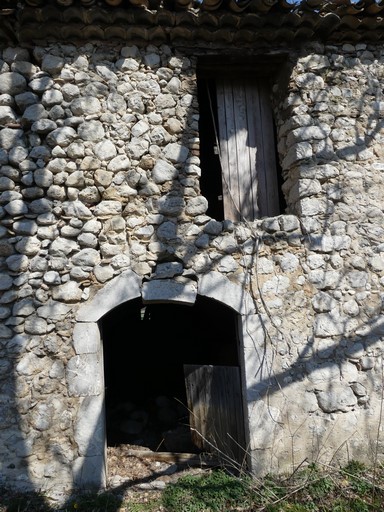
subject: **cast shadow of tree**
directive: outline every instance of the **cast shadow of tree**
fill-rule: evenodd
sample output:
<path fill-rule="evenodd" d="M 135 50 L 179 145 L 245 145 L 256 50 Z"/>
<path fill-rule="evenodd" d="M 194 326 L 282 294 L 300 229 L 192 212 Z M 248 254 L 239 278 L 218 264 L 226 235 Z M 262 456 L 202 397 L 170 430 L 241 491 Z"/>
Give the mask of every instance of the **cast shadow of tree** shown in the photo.
<path fill-rule="evenodd" d="M 312 369 L 318 368 L 320 363 L 323 367 L 330 367 L 337 363 L 341 363 L 347 359 L 345 353 L 338 354 L 337 358 L 330 360 L 330 354 L 339 352 L 340 340 L 344 340 L 348 343 L 365 343 L 365 349 L 381 340 L 383 329 L 379 323 L 370 324 L 369 319 L 361 325 L 356 325 L 351 332 L 346 320 L 344 332 L 340 327 L 340 318 L 336 317 L 335 321 L 340 332 L 336 337 L 338 341 L 324 349 L 317 350 L 315 354 L 310 346 L 311 339 L 301 355 L 301 360 L 279 373 L 272 373 L 267 361 L 267 370 L 270 374 L 260 379 L 256 388 L 252 390 L 260 399 L 283 391 L 285 387 L 289 386 L 296 371 L 303 375 L 303 360 L 305 364 L 305 371 L 310 373 Z M 20 404 L 19 393 L 16 388 L 22 385 L 15 375 L 20 375 L 20 369 L 16 369 L 18 362 L 18 357 L 26 348 L 21 337 L 15 336 L 11 338 L 6 332 L 2 342 L 3 347 L 7 349 L 9 356 L 11 351 L 15 349 L 14 356 L 8 358 L 13 368 L 7 368 L 9 378 L 3 388 L 5 399 L 2 405 L 5 411 L 2 416 L 3 428 L 10 429 L 10 443 L 14 446 L 17 442 L 19 453 L 26 453 L 25 468 L 14 468 L 28 479 L 28 464 L 27 460 L 30 455 L 30 449 L 27 438 L 21 434 L 23 422 L 22 417 L 28 410 L 27 400 Z M 181 260 L 187 268 L 191 257 L 199 251 L 194 243 L 201 232 L 187 240 L 177 232 L 181 225 L 189 223 L 181 211 L 181 215 L 171 216 L 168 220 L 177 227 L 174 238 L 168 241 L 168 248 L 158 262 Z M 334 160 L 338 161 L 342 154 L 353 160 L 355 156 L 361 155 L 360 133 L 356 131 L 354 139 L 348 146 L 335 152 Z M 323 229 L 321 233 L 309 233 L 304 229 L 301 235 L 301 243 L 310 250 L 314 240 L 317 236 L 328 232 L 329 214 L 321 219 Z M 371 140 L 379 133 L 383 126 L 378 112 L 371 112 L 368 121 L 368 133 Z M 257 250 L 266 241 L 271 244 L 271 237 L 261 234 L 256 234 L 254 239 L 256 251 L 251 268 L 253 272 L 257 267 Z M 167 192 L 170 197 L 179 197 L 183 190 L 180 177 L 186 178 L 181 164 L 179 176 L 174 187 Z M 137 481 L 131 481 L 113 490 L 117 493 L 140 483 L 146 483 L 161 475 L 157 474 Z M 365 98 L 371 99 L 373 95 L 369 92 L 361 91 L 361 97 L 358 104 L 356 115 L 365 111 Z M 257 306 L 258 311 L 272 318 L 276 314 L 268 309 L 268 304 L 260 300 Z M 344 271 L 339 272 L 339 281 L 327 286 L 326 291 L 335 289 L 342 285 L 344 277 Z M 379 315 L 381 311 L 379 306 L 376 311 L 369 313 L 371 318 Z M 259 355 L 261 364 L 266 360 L 266 352 Z M 364 334 L 359 335 L 355 332 L 363 326 L 365 330 Z M 63 507 L 73 507 L 73 501 L 68 501 Z M 212 268 L 221 260 L 219 256 L 212 264 Z M 337 198 L 336 209 L 342 202 L 342 198 Z M 333 159 L 329 156 L 322 161 L 328 163 Z M 365 227 L 360 224 L 359 229 L 363 232 L 365 237 Z M 188 147 L 188 137 L 181 141 Z M 290 345 L 289 333 L 284 333 Z M 191 120 L 196 111 L 192 111 L 190 115 Z M 13 272 L 12 277 L 17 277 L 17 273 Z M 339 183 L 339 187 L 343 189 L 343 183 Z M 285 237 L 281 233 L 275 237 Z M 260 297 L 260 289 L 255 296 Z M 11 410 L 9 404 L 14 404 Z M 328 386 L 332 388 L 332 381 Z M 269 337 L 266 336 L 266 345 Z M 35 484 L 29 483 L 32 488 Z M 30 403 L 31 407 L 37 406 Z M 369 142 L 365 141 L 369 147 Z"/>

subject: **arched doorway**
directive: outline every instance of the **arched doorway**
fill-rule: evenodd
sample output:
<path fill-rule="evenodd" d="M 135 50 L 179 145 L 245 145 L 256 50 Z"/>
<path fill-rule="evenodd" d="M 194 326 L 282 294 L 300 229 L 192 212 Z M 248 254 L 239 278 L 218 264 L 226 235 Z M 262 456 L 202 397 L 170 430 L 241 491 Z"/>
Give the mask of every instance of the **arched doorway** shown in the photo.
<path fill-rule="evenodd" d="M 74 421 L 74 440 L 79 448 L 79 454 L 73 464 L 73 478 L 76 486 L 90 486 L 105 487 L 106 481 L 105 385 L 104 380 L 103 350 L 100 328 L 104 317 L 121 306 L 131 303 L 145 316 L 144 308 L 151 304 L 163 304 L 164 308 L 173 304 L 192 308 L 196 304 L 204 310 L 207 302 L 199 298 L 210 299 L 209 304 L 216 302 L 226 307 L 225 311 L 219 308 L 219 317 L 213 322 L 201 321 L 201 329 L 207 329 L 207 325 L 225 325 L 224 316 L 230 311 L 236 316 L 237 334 L 240 341 L 236 345 L 238 352 L 240 372 L 242 376 L 240 395 L 235 398 L 243 407 L 246 445 L 250 444 L 250 414 L 255 408 L 255 401 L 262 391 L 265 364 L 263 327 L 255 310 L 252 298 L 241 286 L 231 282 L 224 276 L 217 272 L 212 272 L 200 277 L 198 281 L 155 280 L 143 283 L 140 277 L 132 271 L 127 270 L 109 282 L 78 310 L 73 335 L 75 354 L 68 362 L 66 376 L 69 395 L 79 397 L 79 410 Z M 221 383 L 228 381 L 225 376 L 210 372 L 209 368 L 216 368 L 216 366 L 208 364 L 208 360 L 203 362 L 208 372 L 201 376 L 216 389 L 222 389 Z M 129 321 L 127 317 L 125 333 L 129 333 Z M 208 351 L 215 352 L 213 343 Z M 191 323 L 198 326 L 199 322 L 194 319 Z M 169 309 L 167 314 L 171 313 L 176 314 L 175 310 Z M 172 325 L 166 324 L 165 329 L 172 329 Z M 187 370 L 193 375 L 194 368 Z M 231 362 L 235 359 L 232 351 Z M 249 456 L 249 463 L 254 464 Z M 197 320 L 203 316 L 196 315 Z"/>
<path fill-rule="evenodd" d="M 192 373 L 202 379 L 211 374 L 214 366 L 216 372 L 223 372 L 225 367 L 236 368 L 240 382 L 239 359 L 239 346 L 237 332 L 237 314 L 230 308 L 212 299 L 197 296 L 194 305 L 177 304 L 166 302 L 145 305 L 140 297 L 115 308 L 104 316 L 99 323 L 102 334 L 105 372 L 107 445 L 126 444 L 141 445 L 155 451 L 196 452 L 203 448 L 203 443 L 190 432 L 190 407 L 197 407 L 188 391 L 197 385 Z M 217 401 L 217 396 L 206 396 L 207 402 Z M 212 378 L 207 393 L 212 394 Z M 213 422 L 214 418 L 205 417 L 204 421 Z M 207 414 L 214 414 L 207 407 Z M 205 371 L 205 377 L 199 374 Z"/>

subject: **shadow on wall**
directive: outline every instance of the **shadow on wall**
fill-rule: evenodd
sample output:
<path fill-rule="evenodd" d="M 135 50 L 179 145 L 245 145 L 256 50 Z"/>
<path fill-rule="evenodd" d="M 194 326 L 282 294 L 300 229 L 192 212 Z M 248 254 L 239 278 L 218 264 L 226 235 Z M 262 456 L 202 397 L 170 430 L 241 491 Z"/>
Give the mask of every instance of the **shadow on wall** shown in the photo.
<path fill-rule="evenodd" d="M 72 326 L 69 309 L 65 303 L 58 319 L 39 315 L 39 309 L 49 296 L 43 291 L 31 301 L 35 289 L 24 280 L 30 259 L 34 260 L 35 272 L 44 273 L 49 267 L 37 267 L 45 261 L 48 266 L 50 241 L 45 240 L 42 252 L 25 249 L 35 244 L 39 235 L 24 233 L 28 226 L 18 224 L 16 234 L 9 229 L 2 245 L 8 272 L 3 279 L 3 314 L 9 314 L 0 329 L 5 356 L 0 368 L 4 377 L 1 384 L 2 401 L 1 428 L 10 434 L 1 454 L 7 475 L 14 471 L 19 486 L 34 489 L 36 480 L 47 480 L 60 467 L 65 468 L 71 464 L 72 443 L 70 433 L 65 443 L 52 439 L 50 432 L 53 422 L 59 421 L 62 429 L 69 432 L 76 413 L 69 398 L 63 399 L 66 395 L 64 371 L 69 355 L 63 348 L 70 342 Z M 313 352 L 310 340 L 299 356 L 305 363 L 298 362 L 298 377 L 294 365 L 278 374 L 271 371 L 275 348 L 265 332 L 265 344 L 262 352 L 255 339 L 255 350 L 259 351 L 259 367 L 255 373 L 264 372 L 256 386 L 247 392 L 256 399 L 268 402 L 268 397 L 282 392 L 301 378 L 303 374 L 341 366 L 362 343 L 374 345 L 382 336 L 383 326 L 378 322 L 367 320 L 380 314 L 379 306 L 374 315 L 371 311 L 363 326 L 346 319 L 344 326 L 339 313 L 335 313 L 332 323 L 332 311 L 328 312 L 326 327 L 337 340 L 333 345 Z M 157 236 L 163 247 L 157 262 L 181 262 L 187 270 L 194 255 L 205 252 L 194 243 L 201 234 L 187 238 L 188 218 L 184 215 L 205 207 L 204 200 L 186 194 L 184 184 L 188 177 L 184 172 L 187 158 L 175 165 L 179 173 L 172 181 L 173 187 L 156 200 L 158 209 L 166 220 L 157 229 Z M 43 161 L 49 161 L 52 150 L 44 132 L 38 134 L 31 132 L 31 125 L 24 119 L 21 128 L 3 128 L 3 159 L 6 151 L 13 154 L 22 143 L 25 149 L 34 141 L 35 146 L 24 161 L 33 169 Z M 50 215 L 48 203 L 29 199 L 25 193 L 22 203 L 19 199 L 4 206 L 6 221 L 17 215 L 32 223 L 30 216 Z M 258 251 L 266 238 L 271 243 L 271 236 L 260 236 L 252 232 L 255 250 L 248 268 L 260 315 L 269 319 L 273 325 L 273 317 L 257 288 Z M 346 157 L 350 158 L 361 153 L 361 137 L 357 131 L 355 137 L 348 146 L 333 153 L 324 154 L 324 158 L 315 157 L 315 165 Z M 332 267 L 332 285 L 318 285 L 318 289 L 329 295 L 328 291 L 346 285 L 350 279 L 349 272 L 340 267 L 336 273 Z M 378 244 L 366 231 L 373 224 L 368 219 L 364 224 L 361 218 L 356 218 L 356 236 L 372 244 Z M 302 237 L 309 252 L 325 240 L 320 235 L 306 232 Z M 365 134 L 371 141 L 382 127 L 378 112 L 372 112 L 370 122 L 371 130 Z M 207 259 L 203 272 L 208 272 L 219 265 L 221 256 L 214 260 Z M 356 107 L 358 113 L 365 114 L 364 90 Z M 323 226 L 323 235 L 328 231 L 328 215 L 320 216 Z M 21 317 L 25 317 L 25 335 L 16 328 Z M 335 201 L 335 210 L 340 210 L 343 199 L 342 193 Z M 26 192 L 30 186 L 26 176 L 19 185 Z M 8 458 L 11 448 L 19 458 L 18 463 Z M 281 337 L 289 345 L 292 341 L 289 333 L 283 332 Z M 58 332 L 52 334 L 50 321 L 56 321 Z M 39 461 L 36 453 L 44 454 L 47 460 L 44 464 Z M 15 239 L 21 236 L 24 249 L 19 249 Z M 40 346 L 41 332 L 45 327 L 44 348 Z M 121 486 L 121 490 L 139 483 L 133 481 Z M 315 328 L 322 330 L 321 321 L 326 319 L 320 316 Z M 15 299 L 14 289 L 15 285 L 22 291 Z M 187 147 L 190 134 L 186 134 L 183 141 Z M 64 473 L 63 481 L 69 482 L 70 474 Z M 91 447 L 86 447 L 85 454 L 92 455 Z M 192 111 L 188 123 L 193 124 Z M 340 352 L 340 343 L 347 348 Z M 39 97 L 35 105 L 42 106 Z M 7 169 L 12 174 L 14 165 Z M 339 183 L 339 188 L 343 189 L 344 183 Z M 372 429 L 367 423 L 367 433 Z M 270 360 L 265 356 L 272 353 Z M 71 251 L 64 256 L 71 257 Z M 67 409 L 63 404 L 67 399 Z"/>

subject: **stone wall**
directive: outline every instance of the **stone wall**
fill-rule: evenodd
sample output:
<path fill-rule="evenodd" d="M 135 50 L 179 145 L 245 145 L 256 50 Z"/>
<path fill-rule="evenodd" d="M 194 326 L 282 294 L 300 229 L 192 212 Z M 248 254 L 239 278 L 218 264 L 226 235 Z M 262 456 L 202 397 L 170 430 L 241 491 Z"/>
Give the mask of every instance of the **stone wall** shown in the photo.
<path fill-rule="evenodd" d="M 19 487 L 49 488 L 105 482 L 102 356 L 97 321 L 115 305 L 147 293 L 161 299 L 192 303 L 197 293 L 219 300 L 239 312 L 239 333 L 243 347 L 243 373 L 250 460 L 254 472 L 290 471 L 305 460 L 342 461 L 354 457 L 368 461 L 383 452 L 381 419 L 384 256 L 382 89 L 380 85 L 384 72 L 384 51 L 379 47 L 313 45 L 291 53 L 289 73 L 277 80 L 272 92 L 287 209 L 283 215 L 240 224 L 208 218 L 206 198 L 201 195 L 197 96 L 196 91 L 196 51 L 182 53 L 166 46 L 141 48 L 93 43 L 78 47 L 68 44 L 49 44 L 45 47 L 2 49 L 0 64 L 0 263 L 0 338 L 3 357 L 0 363 L 0 462 L 2 482 Z"/>

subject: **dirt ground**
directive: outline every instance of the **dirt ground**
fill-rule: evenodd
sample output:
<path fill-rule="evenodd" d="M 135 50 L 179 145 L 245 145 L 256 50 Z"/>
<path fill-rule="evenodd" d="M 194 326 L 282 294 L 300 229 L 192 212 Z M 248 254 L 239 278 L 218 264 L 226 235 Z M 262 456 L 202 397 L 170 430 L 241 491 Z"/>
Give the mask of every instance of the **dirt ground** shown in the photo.
<path fill-rule="evenodd" d="M 145 447 L 126 444 L 115 447 L 108 447 L 107 454 L 108 490 L 112 490 L 120 495 L 124 501 L 143 501 L 160 497 L 162 491 L 168 483 L 174 482 L 182 476 L 193 474 L 198 475 L 210 470 L 216 463 L 211 457 L 193 454 L 184 454 L 165 452 L 155 452 Z"/>

